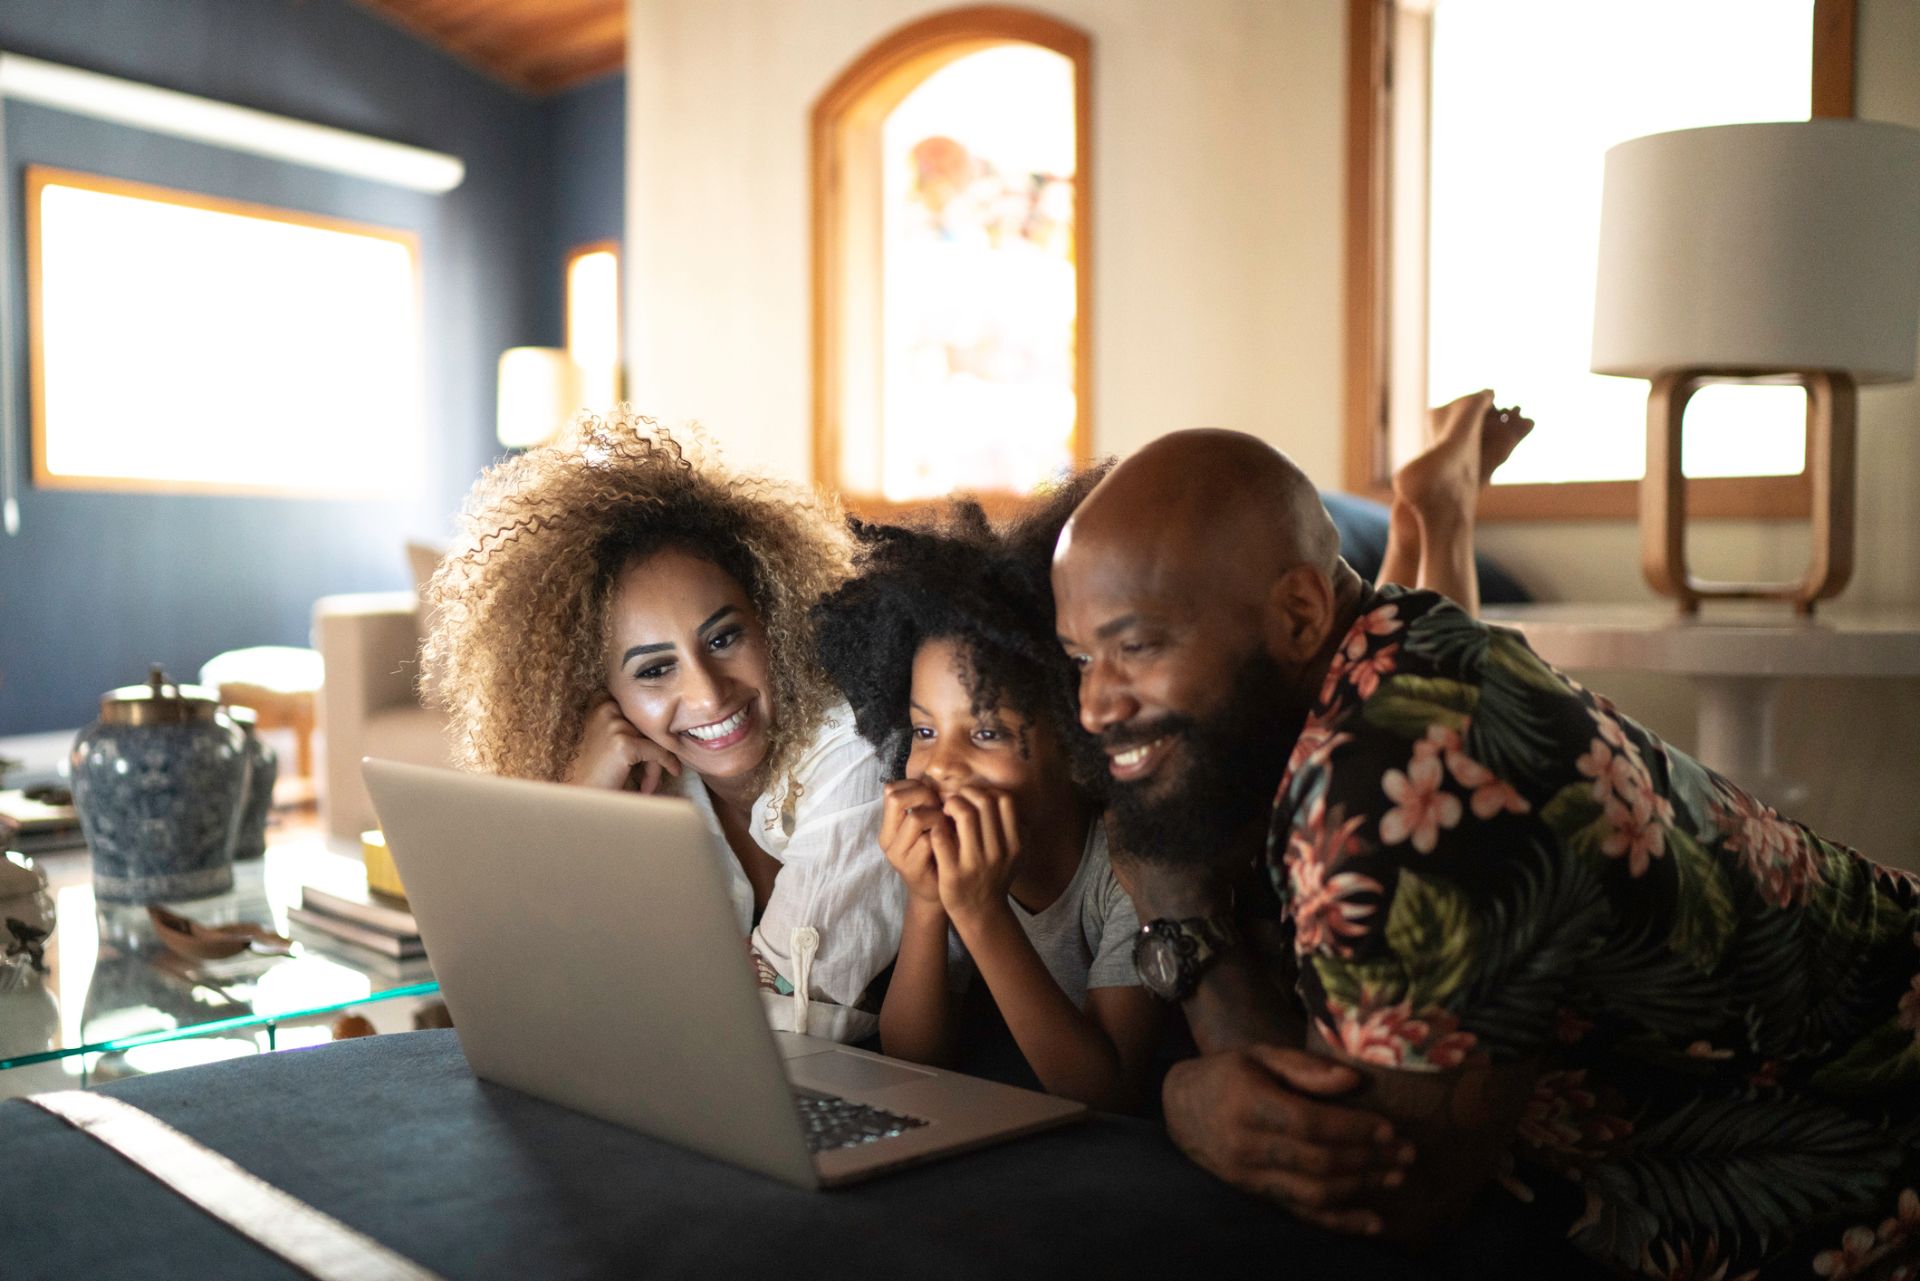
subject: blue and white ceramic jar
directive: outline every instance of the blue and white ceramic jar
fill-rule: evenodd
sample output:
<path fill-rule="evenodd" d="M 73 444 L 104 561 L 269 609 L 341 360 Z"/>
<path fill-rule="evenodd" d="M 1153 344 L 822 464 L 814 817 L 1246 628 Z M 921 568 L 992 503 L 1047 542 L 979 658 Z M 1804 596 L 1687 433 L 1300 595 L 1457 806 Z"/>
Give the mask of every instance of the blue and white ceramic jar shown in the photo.
<path fill-rule="evenodd" d="M 156 665 L 146 685 L 115 689 L 102 697 L 100 720 L 80 734 L 70 754 L 74 803 L 92 857 L 94 894 L 98 901 L 134 903 L 195 898 L 224 892 L 231 887 L 234 840 L 246 798 L 250 771 L 246 736 L 221 710 L 211 691 L 170 683 Z"/>
<path fill-rule="evenodd" d="M 251 707 L 230 705 L 225 708 L 225 716 L 238 725 L 245 735 L 247 757 L 249 762 L 249 782 L 234 840 L 233 857 L 236 862 L 263 857 L 266 849 L 266 829 L 272 805 L 274 788 L 277 780 L 277 752 L 257 733 L 257 714 Z"/>

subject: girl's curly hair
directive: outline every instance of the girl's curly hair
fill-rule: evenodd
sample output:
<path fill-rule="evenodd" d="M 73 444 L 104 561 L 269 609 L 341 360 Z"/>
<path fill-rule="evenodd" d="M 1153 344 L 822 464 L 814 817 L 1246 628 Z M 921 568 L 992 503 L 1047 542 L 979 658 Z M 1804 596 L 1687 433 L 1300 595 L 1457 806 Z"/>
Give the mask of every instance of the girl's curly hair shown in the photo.
<path fill-rule="evenodd" d="M 1107 468 L 1103 465 L 1068 479 L 1038 497 L 1018 519 L 996 529 L 977 502 L 958 500 L 925 521 L 911 525 L 872 525 L 854 521 L 856 575 L 814 608 L 820 663 L 852 706 L 859 732 L 875 747 L 893 777 L 901 776 L 910 746 L 908 705 L 913 662 L 923 643 L 954 640 L 966 658 L 960 674 L 977 715 L 1003 706 L 1049 728 L 1065 752 L 1076 783 L 1097 799 L 1105 773 L 1103 759 L 1078 723 L 1077 675 L 1056 642 L 1050 572 L 1053 547 L 1066 520 Z"/>
<path fill-rule="evenodd" d="M 558 781 L 572 763 L 586 714 L 605 694 L 611 588 L 624 566 L 666 548 L 680 548 L 710 560 L 740 582 L 768 634 L 773 726 L 762 788 L 785 772 L 837 699 L 817 665 L 810 606 L 845 580 L 850 551 L 837 507 L 772 481 L 733 473 L 702 453 L 692 432 L 686 441 L 623 406 L 604 418 L 584 414 L 574 421 L 571 440 L 525 453 L 487 469 L 473 488 L 461 519 L 461 537 L 431 578 L 422 605 L 430 621 L 422 653 L 425 690 L 451 714 L 456 761 L 465 769 L 517 777 Z"/>

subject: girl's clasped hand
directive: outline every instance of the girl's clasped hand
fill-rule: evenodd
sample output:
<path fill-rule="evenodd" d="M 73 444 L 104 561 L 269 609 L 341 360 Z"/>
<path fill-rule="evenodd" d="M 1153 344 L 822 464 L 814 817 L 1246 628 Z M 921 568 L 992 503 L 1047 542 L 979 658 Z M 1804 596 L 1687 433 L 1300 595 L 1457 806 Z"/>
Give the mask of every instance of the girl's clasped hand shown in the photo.
<path fill-rule="evenodd" d="M 1020 824 L 1013 796 L 986 786 L 966 786 L 946 798 L 920 778 L 910 778 L 888 783 L 881 839 L 889 862 L 901 876 L 912 897 L 925 903 L 938 903 L 950 917 L 976 917 L 984 912 L 1005 908 L 1008 894 L 1019 871 L 1021 852 Z"/>

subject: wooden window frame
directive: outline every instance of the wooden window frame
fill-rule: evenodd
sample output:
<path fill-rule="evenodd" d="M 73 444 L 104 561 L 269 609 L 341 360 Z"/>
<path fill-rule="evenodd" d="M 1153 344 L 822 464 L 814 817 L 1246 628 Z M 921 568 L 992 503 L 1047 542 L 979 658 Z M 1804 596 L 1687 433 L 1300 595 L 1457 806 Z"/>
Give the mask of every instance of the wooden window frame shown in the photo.
<path fill-rule="evenodd" d="M 1348 0 L 1347 114 L 1344 261 L 1344 481 L 1348 491 L 1384 502 L 1391 499 L 1386 404 L 1388 342 L 1390 105 L 1388 76 L 1394 0 Z M 1483 493 L 1477 513 L 1481 519 L 1637 520 L 1639 480 L 1495 485 Z M 1702 478 L 1686 482 L 1688 515 L 1703 518 L 1804 518 L 1811 509 L 1811 480 L 1804 468 L 1793 476 Z M 1811 79 L 1811 116 L 1849 118 L 1854 114 L 1856 0 L 1815 0 Z"/>
<path fill-rule="evenodd" d="M 425 354 L 425 317 L 422 255 L 419 235 L 412 231 L 249 201 L 235 200 L 167 186 L 36 164 L 26 168 L 25 195 L 29 345 L 31 477 L 34 488 L 55 491 L 112 492 L 312 499 L 376 500 L 393 496 L 377 486 L 340 487 L 286 483 L 260 484 L 123 476 L 91 476 L 51 471 L 47 465 L 48 443 L 44 297 L 41 256 L 42 191 L 51 185 L 378 239 L 402 246 L 411 262 L 412 300 L 422 361 Z M 427 422 L 422 408 L 418 446 L 425 458 Z M 425 390 L 425 367 L 419 371 L 421 393 Z"/>
<path fill-rule="evenodd" d="M 1092 182 L 1091 39 L 1086 31 L 1028 9 L 986 4 L 938 13 L 895 30 L 863 51 L 815 102 L 811 116 L 812 257 L 812 466 L 815 485 L 836 493 L 840 488 L 842 436 L 839 415 L 844 399 L 844 316 L 852 301 L 845 286 L 848 246 L 841 241 L 847 206 L 844 185 L 850 135 L 865 122 L 882 119 L 927 77 L 957 58 L 998 45 L 1021 43 L 1044 47 L 1069 59 L 1074 68 L 1076 129 L 1074 212 L 1076 311 L 1074 370 L 1076 413 L 1070 440 L 1070 458 L 1077 469 L 1089 463 L 1092 437 Z M 926 502 L 895 503 L 875 495 L 847 493 L 842 498 L 858 514 L 879 517 Z M 1018 503 L 1017 495 L 985 494 L 979 496 L 992 510 L 1010 510 Z M 881 246 L 866 246 L 878 261 Z"/>

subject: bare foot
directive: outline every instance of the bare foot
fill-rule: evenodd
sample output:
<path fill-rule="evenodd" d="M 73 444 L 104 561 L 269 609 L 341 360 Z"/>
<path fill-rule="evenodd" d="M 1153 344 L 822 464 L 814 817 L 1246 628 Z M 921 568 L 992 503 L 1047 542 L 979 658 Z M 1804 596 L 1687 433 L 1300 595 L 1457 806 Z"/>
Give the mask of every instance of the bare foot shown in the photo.
<path fill-rule="evenodd" d="M 1431 410 L 1427 420 L 1428 449 L 1402 467 L 1393 480 L 1394 495 L 1426 515 L 1470 510 L 1474 498 L 1534 427 L 1533 420 L 1522 415 L 1517 408 L 1495 408 L 1493 391 L 1485 389 Z"/>
<path fill-rule="evenodd" d="M 1389 557 L 1396 551 L 1396 544 L 1418 549 L 1414 586 L 1446 595 L 1474 615 L 1478 610 L 1478 582 L 1472 551 L 1479 493 L 1534 425 L 1515 409 L 1497 409 L 1492 390 L 1482 390 L 1430 411 L 1428 447 L 1394 474 L 1389 536 Z M 1405 574 L 1407 565 L 1396 561 L 1394 572 Z"/>
<path fill-rule="evenodd" d="M 1480 468 L 1480 481 L 1483 486 L 1490 483 L 1494 471 L 1507 460 L 1518 445 L 1534 428 L 1534 421 L 1522 415 L 1517 405 L 1506 409 L 1490 408 L 1483 421 Z"/>
<path fill-rule="evenodd" d="M 1429 419 L 1430 442 L 1427 449 L 1396 471 L 1391 484 L 1396 498 L 1410 505 L 1424 520 L 1433 517 L 1453 518 L 1470 515 L 1483 480 L 1481 469 L 1485 422 L 1493 405 L 1493 391 L 1483 390 L 1432 410 Z"/>

